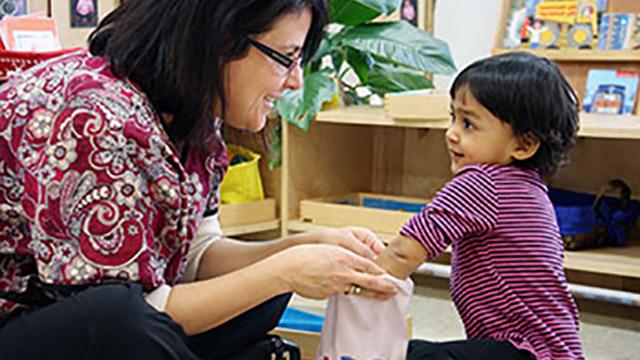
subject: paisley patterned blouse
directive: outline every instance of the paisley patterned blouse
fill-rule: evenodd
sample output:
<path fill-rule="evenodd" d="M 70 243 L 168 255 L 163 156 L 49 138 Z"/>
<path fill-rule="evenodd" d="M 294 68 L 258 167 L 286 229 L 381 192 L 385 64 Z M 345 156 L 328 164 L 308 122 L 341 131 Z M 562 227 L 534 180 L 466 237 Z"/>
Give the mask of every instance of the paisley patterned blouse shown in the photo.
<path fill-rule="evenodd" d="M 27 302 L 16 300 L 35 289 L 46 289 L 45 295 L 56 300 L 57 289 L 116 281 L 138 282 L 148 289 L 178 282 L 184 269 L 186 254 L 205 210 L 217 210 L 218 188 L 227 166 L 225 146 L 220 135 L 221 119 L 212 124 L 208 158 L 199 151 L 174 145 L 164 131 L 159 117 L 144 94 L 130 82 L 117 77 L 111 72 L 108 61 L 82 50 L 49 61 L 17 75 L 0 87 L 0 320 Z"/>

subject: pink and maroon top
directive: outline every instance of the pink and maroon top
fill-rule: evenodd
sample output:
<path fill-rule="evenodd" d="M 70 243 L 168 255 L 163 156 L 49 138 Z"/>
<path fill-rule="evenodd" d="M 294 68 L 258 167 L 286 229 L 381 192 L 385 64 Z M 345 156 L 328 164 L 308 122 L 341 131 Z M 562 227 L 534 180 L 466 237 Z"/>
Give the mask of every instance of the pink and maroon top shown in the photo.
<path fill-rule="evenodd" d="M 16 75 L 0 87 L 0 320 L 22 305 L 10 300 L 22 297 L 39 287 L 41 295 L 56 297 L 56 287 L 97 284 L 114 281 L 137 282 L 149 289 L 179 281 L 185 265 L 185 256 L 205 210 L 216 210 L 218 205 L 218 188 L 227 166 L 225 146 L 220 133 L 221 119 L 212 123 L 208 145 L 209 156 L 189 146 L 174 145 L 164 131 L 159 117 L 145 95 L 132 83 L 113 74 L 108 61 L 82 50 L 51 60 Z"/>
<path fill-rule="evenodd" d="M 451 294 L 469 339 L 489 339 L 509 341 L 517 347 L 534 353 L 537 359 L 584 359 L 579 333 L 579 321 L 577 308 L 568 288 L 563 267 L 563 246 L 552 204 L 547 194 L 547 188 L 536 172 L 512 166 L 485 165 L 465 166 L 435 197 L 433 202 L 412 218 L 401 230 L 401 234 L 415 239 L 423 245 L 431 257 L 435 257 L 451 245 L 452 253 Z"/>

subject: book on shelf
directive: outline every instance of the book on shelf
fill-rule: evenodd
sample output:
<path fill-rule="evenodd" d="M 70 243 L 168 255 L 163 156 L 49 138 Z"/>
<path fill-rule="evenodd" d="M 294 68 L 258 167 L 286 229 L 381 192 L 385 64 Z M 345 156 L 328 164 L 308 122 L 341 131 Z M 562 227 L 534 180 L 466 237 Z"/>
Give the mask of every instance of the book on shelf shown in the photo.
<path fill-rule="evenodd" d="M 633 13 L 606 13 L 602 15 L 599 32 L 598 45 L 598 50 L 617 50 L 632 49 L 632 41 L 637 23 L 637 14 Z"/>
<path fill-rule="evenodd" d="M 632 20 L 633 22 L 632 28 L 630 36 L 630 40 L 627 48 L 631 50 L 640 50 L 640 13 L 636 13 Z"/>
<path fill-rule="evenodd" d="M 583 102 L 583 111 L 588 113 L 603 114 L 631 114 L 634 108 L 640 75 L 640 72 L 611 70 L 593 69 L 589 70 Z"/>
<path fill-rule="evenodd" d="M 557 49 L 567 48 L 584 49 L 591 49 L 596 48 L 599 29 L 599 17 L 607 8 L 607 0 L 579 0 L 568 1 L 546 0 L 512 0 L 508 3 L 504 37 L 502 40 L 504 48 Z"/>
<path fill-rule="evenodd" d="M 15 17 L 8 16 L 0 20 L 0 38 L 6 50 L 37 52 L 56 51 L 61 50 L 61 48 L 56 29 L 53 19 L 46 17 L 34 15 L 29 15 L 25 16 Z"/>

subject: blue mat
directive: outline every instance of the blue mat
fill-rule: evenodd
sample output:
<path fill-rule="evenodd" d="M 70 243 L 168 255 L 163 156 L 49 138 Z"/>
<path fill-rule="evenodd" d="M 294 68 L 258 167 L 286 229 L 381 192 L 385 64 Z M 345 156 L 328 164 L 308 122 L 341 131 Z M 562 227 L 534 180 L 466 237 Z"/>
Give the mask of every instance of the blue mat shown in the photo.
<path fill-rule="evenodd" d="M 323 316 L 318 315 L 293 308 L 287 307 L 284 312 L 277 327 L 295 330 L 299 330 L 313 332 L 320 332 L 322 327 L 323 320 Z"/>

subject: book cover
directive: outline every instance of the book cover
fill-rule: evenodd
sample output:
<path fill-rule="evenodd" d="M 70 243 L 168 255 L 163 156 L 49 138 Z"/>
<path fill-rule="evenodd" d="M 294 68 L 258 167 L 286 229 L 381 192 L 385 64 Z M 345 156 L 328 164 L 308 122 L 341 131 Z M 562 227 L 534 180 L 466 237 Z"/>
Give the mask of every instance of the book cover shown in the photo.
<path fill-rule="evenodd" d="M 631 114 L 634 108 L 640 75 L 640 72 L 592 69 L 589 70 L 583 103 L 583 110 L 588 113 L 605 114 Z"/>
<path fill-rule="evenodd" d="M 606 13 L 602 15 L 600 26 L 598 44 L 598 49 L 603 50 L 622 50 L 629 47 L 633 30 L 636 20 L 635 14 L 631 13 Z"/>
<path fill-rule="evenodd" d="M 56 51 L 61 49 L 54 21 L 50 18 L 37 16 L 30 16 L 12 17 L 8 16 L 0 21 L 0 35 L 6 49 L 16 51 Z"/>
<path fill-rule="evenodd" d="M 640 13 L 635 13 L 632 18 L 631 31 L 630 38 L 626 49 L 632 50 L 636 50 L 640 49 Z"/>

